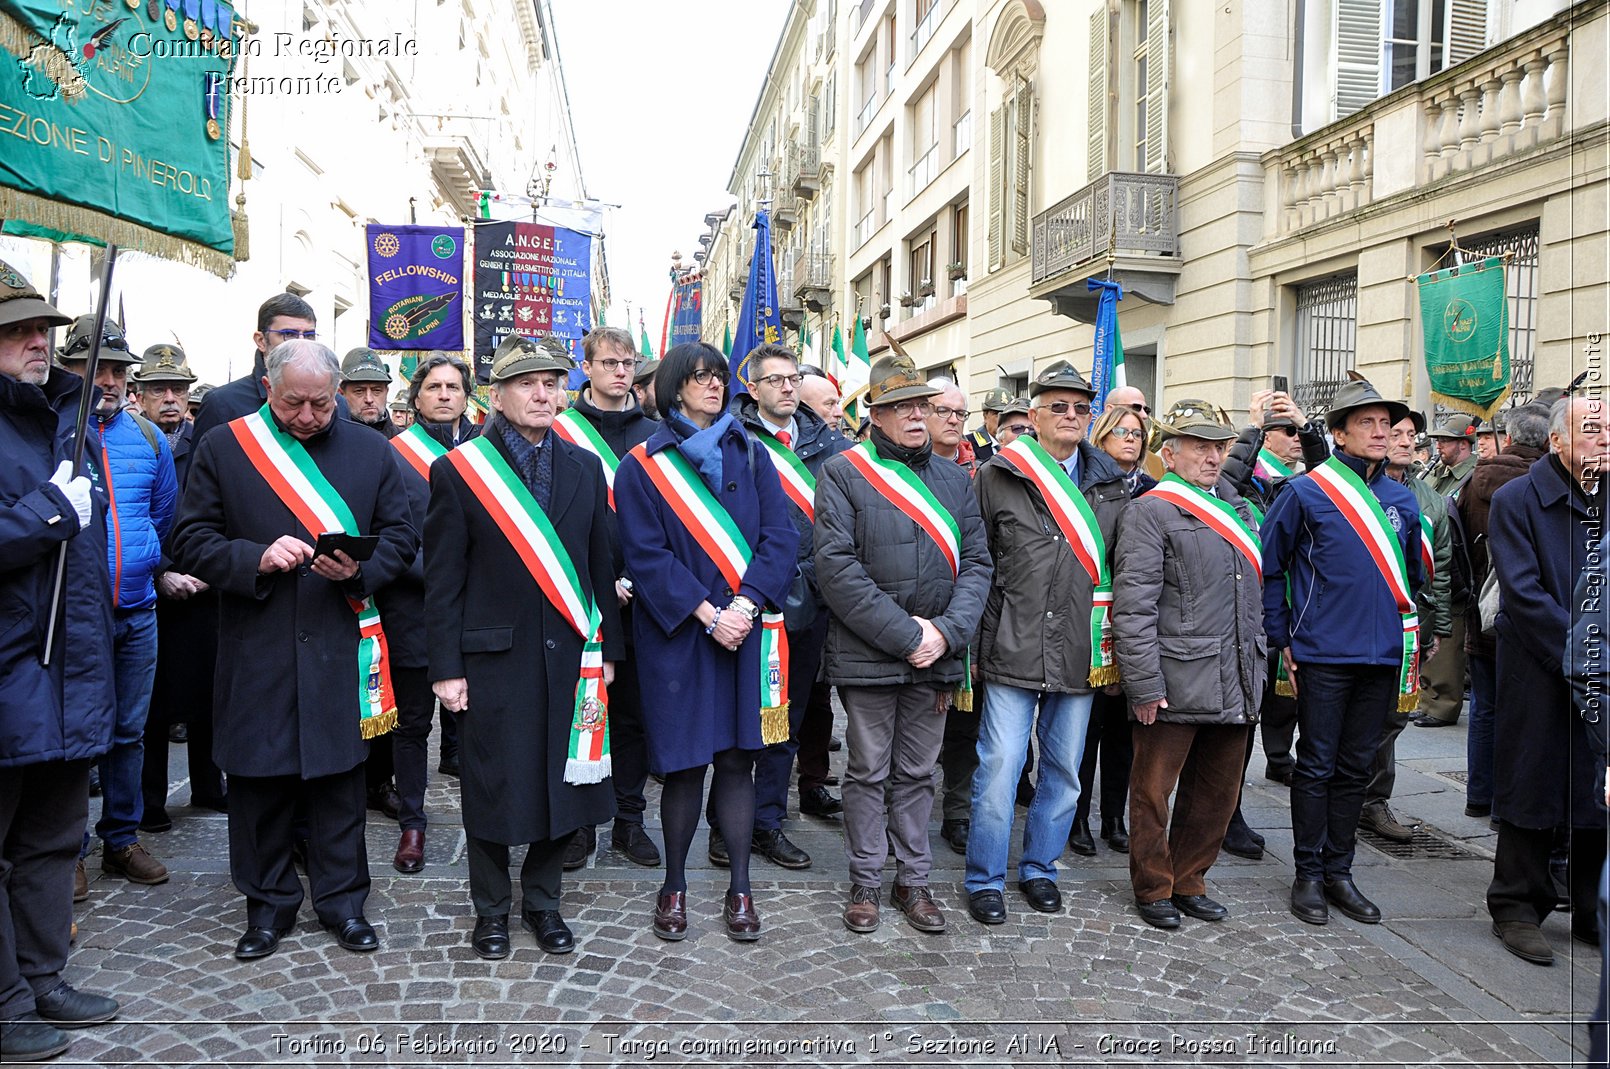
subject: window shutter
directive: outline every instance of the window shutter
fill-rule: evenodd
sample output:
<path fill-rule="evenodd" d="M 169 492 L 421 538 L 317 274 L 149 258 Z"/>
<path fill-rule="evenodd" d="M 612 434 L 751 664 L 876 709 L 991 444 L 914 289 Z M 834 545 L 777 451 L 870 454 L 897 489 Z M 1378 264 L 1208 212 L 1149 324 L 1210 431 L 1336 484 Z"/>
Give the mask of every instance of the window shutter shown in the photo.
<path fill-rule="evenodd" d="M 990 114 L 990 179 L 991 189 L 988 230 L 988 247 L 989 265 L 992 269 L 1004 262 L 1004 233 L 1006 186 L 1005 147 L 1005 105 Z"/>
<path fill-rule="evenodd" d="M 1020 254 L 1027 254 L 1029 246 L 1029 221 L 1031 142 L 1033 111 L 1033 82 L 1019 74 L 1015 78 L 1015 94 L 1012 105 L 1016 110 L 1014 129 L 1014 146 L 1015 160 L 1011 228 L 1011 251 Z"/>
<path fill-rule="evenodd" d="M 1457 65 L 1487 48 L 1487 0 L 1450 0 L 1447 10 L 1448 20 L 1446 67 Z"/>
<path fill-rule="evenodd" d="M 1168 168 L 1168 114 L 1167 105 L 1171 66 L 1170 43 L 1170 6 L 1167 0 L 1151 0 L 1148 6 L 1147 43 L 1147 147 L 1145 168 L 1148 173 L 1165 173 Z"/>
<path fill-rule="evenodd" d="M 1093 182 L 1107 171 L 1107 142 L 1108 86 L 1109 82 L 1108 57 L 1109 14 L 1104 3 L 1091 15 L 1089 53 L 1087 179 Z"/>
<path fill-rule="evenodd" d="M 1381 60 L 1383 44 L 1380 0 L 1335 0 L 1333 28 L 1332 32 L 1335 79 L 1332 119 L 1339 119 L 1364 107 L 1381 95 Z"/>

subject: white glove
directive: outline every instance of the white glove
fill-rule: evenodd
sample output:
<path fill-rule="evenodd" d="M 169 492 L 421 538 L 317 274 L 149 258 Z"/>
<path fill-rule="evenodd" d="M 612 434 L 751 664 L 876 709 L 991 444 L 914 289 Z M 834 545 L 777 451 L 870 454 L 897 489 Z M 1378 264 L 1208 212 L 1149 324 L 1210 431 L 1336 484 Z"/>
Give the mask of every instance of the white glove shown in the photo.
<path fill-rule="evenodd" d="M 83 475 L 73 476 L 71 462 L 62 461 L 49 481 L 61 490 L 68 499 L 77 515 L 80 529 L 87 527 L 93 514 L 91 484 L 89 479 Z"/>

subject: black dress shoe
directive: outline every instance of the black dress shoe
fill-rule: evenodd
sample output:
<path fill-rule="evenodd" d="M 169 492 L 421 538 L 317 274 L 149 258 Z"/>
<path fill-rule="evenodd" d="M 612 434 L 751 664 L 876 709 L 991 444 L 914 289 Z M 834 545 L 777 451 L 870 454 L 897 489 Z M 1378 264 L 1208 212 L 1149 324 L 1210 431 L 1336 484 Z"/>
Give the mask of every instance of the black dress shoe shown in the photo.
<path fill-rule="evenodd" d="M 188 728 L 187 723 L 182 721 L 170 724 L 167 732 L 168 738 L 171 743 L 187 743 L 189 738 Z"/>
<path fill-rule="evenodd" d="M 1492 812 L 1492 808 L 1490 803 L 1483 804 L 1479 803 L 1467 803 L 1464 809 L 1464 813 L 1467 817 L 1478 818 L 1483 818 L 1490 817 Z"/>
<path fill-rule="evenodd" d="M 1413 718 L 1411 722 L 1417 727 L 1430 728 L 1455 726 L 1455 722 L 1441 719 L 1427 714 L 1422 714 Z"/>
<path fill-rule="evenodd" d="M 970 822 L 963 820 L 946 820 L 942 822 L 941 837 L 949 845 L 953 852 L 962 855 L 966 855 L 970 831 Z"/>
<path fill-rule="evenodd" d="M 1228 910 L 1221 904 L 1204 895 L 1182 895 L 1176 894 L 1170 899 L 1180 912 L 1200 920 L 1211 922 L 1221 921 L 1228 916 Z"/>
<path fill-rule="evenodd" d="M 1037 911 L 1044 913 L 1056 913 L 1061 911 L 1063 903 L 1061 894 L 1055 882 L 1047 878 L 1032 878 L 1018 883 L 1018 888 L 1030 906 Z"/>
<path fill-rule="evenodd" d="M 707 859 L 713 867 L 730 868 L 730 859 L 723 835 L 718 828 L 710 828 L 707 845 Z"/>
<path fill-rule="evenodd" d="M 1087 823 L 1075 821 L 1070 834 L 1068 842 L 1069 848 L 1079 855 L 1089 857 L 1096 856 L 1097 851 Z"/>
<path fill-rule="evenodd" d="M 367 808 L 371 810 L 380 811 L 390 820 L 397 820 L 400 814 L 401 799 L 394 785 L 389 781 L 383 785 L 369 789 L 367 796 Z"/>
<path fill-rule="evenodd" d="M 973 919 L 985 925 L 996 925 L 1006 922 L 1007 913 L 1002 892 L 991 889 L 987 889 L 972 893 L 969 897 L 968 910 Z"/>
<path fill-rule="evenodd" d="M 841 800 L 831 794 L 825 786 L 815 786 L 801 793 L 799 809 L 802 814 L 820 817 L 831 817 L 842 813 L 843 806 Z"/>
<path fill-rule="evenodd" d="M 476 954 L 483 959 L 496 960 L 507 958 L 511 952 L 507 914 L 478 917 L 472 934 L 471 943 Z"/>
<path fill-rule="evenodd" d="M 1299 920 L 1316 925 L 1324 925 L 1328 923 L 1328 907 L 1321 880 L 1298 879 L 1293 882 L 1290 897 L 1290 910 Z"/>
<path fill-rule="evenodd" d="M 78 991 L 63 981 L 52 993 L 35 997 L 35 1011 L 39 1018 L 59 1028 L 68 1029 L 78 1028 L 109 1021 L 117 1015 L 120 1004 L 115 1000 L 104 996 Z M 8 1060 L 11 1053 L 5 1050 Z"/>
<path fill-rule="evenodd" d="M 843 741 L 841 737 L 831 734 L 828 746 L 829 752 L 837 753 L 841 751 L 843 747 Z"/>
<path fill-rule="evenodd" d="M 248 928 L 237 943 L 234 954 L 237 959 L 242 961 L 258 959 L 271 955 L 277 950 L 280 940 L 292 930 L 288 927 L 280 929 L 254 926 Z"/>
<path fill-rule="evenodd" d="M 346 919 L 337 923 L 324 925 L 334 935 L 339 945 L 344 949 L 355 952 L 367 952 L 377 950 L 380 944 L 373 927 L 361 916 Z"/>
<path fill-rule="evenodd" d="M 1249 860 L 1260 860 L 1264 853 L 1263 844 L 1252 837 L 1251 829 L 1244 825 L 1238 828 L 1233 825 L 1228 828 L 1221 844 L 1221 851 Z"/>
<path fill-rule="evenodd" d="M 443 753 L 438 766 L 438 773 L 444 775 L 456 778 L 460 777 L 460 765 L 457 753 L 449 754 Z"/>
<path fill-rule="evenodd" d="M 1345 915 L 1360 923 L 1372 924 L 1379 923 L 1381 919 L 1381 913 L 1378 907 L 1359 892 L 1351 878 L 1333 881 L 1326 881 L 1324 885 L 1324 896 Z"/>
<path fill-rule="evenodd" d="M 576 831 L 567 844 L 562 864 L 563 871 L 573 871 L 584 867 L 596 844 L 596 830 L 587 824 Z"/>
<path fill-rule="evenodd" d="M 528 931 L 533 932 L 540 948 L 550 954 L 567 954 L 574 950 L 575 943 L 573 934 L 562 918 L 558 910 L 541 910 L 522 912 L 522 926 Z"/>
<path fill-rule="evenodd" d="M 167 832 L 173 828 L 173 820 L 165 808 L 154 808 L 146 807 L 138 824 L 138 829 L 143 832 L 158 833 Z"/>
<path fill-rule="evenodd" d="M 611 845 L 626 855 L 633 863 L 647 867 L 655 867 L 661 864 L 661 853 L 640 823 L 617 820 L 612 830 Z"/>
<path fill-rule="evenodd" d="M 228 802 L 227 795 L 214 796 L 198 796 L 193 794 L 190 803 L 191 807 L 206 809 L 221 813 L 228 813 Z"/>
<path fill-rule="evenodd" d="M 1142 918 L 1148 923 L 1160 929 L 1174 929 L 1180 926 L 1180 913 L 1172 901 L 1167 898 L 1151 902 L 1136 901 L 1136 908 Z"/>
<path fill-rule="evenodd" d="M 752 850 L 784 868 L 795 870 L 808 868 L 811 864 L 810 856 L 790 841 L 780 828 L 768 830 L 756 830 L 752 836 Z"/>
<path fill-rule="evenodd" d="M 44 1061 L 64 1053 L 71 1046 L 71 1039 L 62 1030 L 51 1024 L 39 1020 L 25 1018 L 0 1023 L 0 1051 L 7 1061 L 26 1062 Z"/>
<path fill-rule="evenodd" d="M 1113 851 L 1120 853 L 1128 853 L 1130 840 L 1125 823 L 1122 817 L 1108 818 L 1102 818 L 1102 838 Z"/>

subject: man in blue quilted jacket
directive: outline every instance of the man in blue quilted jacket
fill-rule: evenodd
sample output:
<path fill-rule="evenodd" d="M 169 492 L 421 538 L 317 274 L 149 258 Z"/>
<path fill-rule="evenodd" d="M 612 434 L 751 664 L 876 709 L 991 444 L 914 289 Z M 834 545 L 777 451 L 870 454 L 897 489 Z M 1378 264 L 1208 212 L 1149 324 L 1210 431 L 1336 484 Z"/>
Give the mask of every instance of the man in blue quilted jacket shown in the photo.
<path fill-rule="evenodd" d="M 114 627 L 113 662 L 117 714 L 110 751 L 99 760 L 103 810 L 94 832 L 103 841 L 102 872 L 140 884 L 161 884 L 169 878 L 165 866 L 146 851 L 136 836 L 143 813 L 142 773 L 144 760 L 143 739 L 156 668 L 157 640 L 155 573 L 162 559 L 162 543 L 173 521 L 178 500 L 173 454 L 164 434 L 147 419 L 122 408 L 129 366 L 137 360 L 116 323 L 105 323 L 95 383 L 101 390 L 93 418 L 99 432 L 99 464 L 108 501 L 106 520 L 107 556 L 112 582 Z M 71 373 L 83 375 L 94 330 L 94 316 L 84 316 L 75 321 L 58 353 L 59 362 Z M 82 859 L 75 877 L 75 901 L 89 894 Z"/>

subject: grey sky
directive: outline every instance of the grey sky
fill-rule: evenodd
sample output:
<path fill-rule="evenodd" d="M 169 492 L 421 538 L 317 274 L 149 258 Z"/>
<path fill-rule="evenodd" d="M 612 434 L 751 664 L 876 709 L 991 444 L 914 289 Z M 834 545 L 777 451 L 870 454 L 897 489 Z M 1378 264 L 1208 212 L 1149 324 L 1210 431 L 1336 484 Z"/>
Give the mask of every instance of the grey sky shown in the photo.
<path fill-rule="evenodd" d="M 588 191 L 597 199 L 624 205 L 607 213 L 607 245 L 613 298 L 607 322 L 622 325 L 629 300 L 634 332 L 640 307 L 657 351 L 669 287 L 670 254 L 676 249 L 690 265 L 706 213 L 724 209 L 734 200 L 725 187 L 791 0 L 699 0 L 678 4 L 646 0 L 551 0 L 554 19 Z"/>

